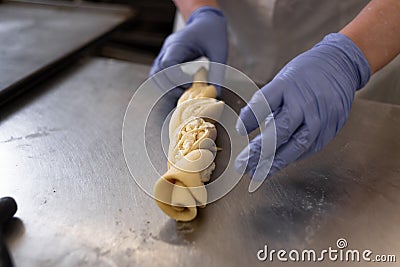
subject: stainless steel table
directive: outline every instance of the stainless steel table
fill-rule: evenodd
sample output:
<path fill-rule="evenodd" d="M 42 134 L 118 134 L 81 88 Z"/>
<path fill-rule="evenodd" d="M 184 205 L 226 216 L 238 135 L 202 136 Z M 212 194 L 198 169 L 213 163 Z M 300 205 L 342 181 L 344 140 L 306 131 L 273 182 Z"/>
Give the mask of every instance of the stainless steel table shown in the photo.
<path fill-rule="evenodd" d="M 0 78 L 0 104 L 28 87 L 41 76 L 46 76 L 56 70 L 56 66 L 63 63 L 73 55 L 102 37 L 130 18 L 134 13 L 126 7 L 94 4 L 87 4 L 56 1 L 32 1 L 28 2 L 18 1 L 6 1 L 0 3 Z"/>
<path fill-rule="evenodd" d="M 22 222 L 7 240 L 17 266 L 247 266 L 264 265 L 275 266 L 277 262 L 258 262 L 256 253 L 266 245 L 272 249 L 316 249 L 334 247 L 337 238 L 346 238 L 351 249 L 371 249 L 374 253 L 396 254 L 399 262 L 400 252 L 400 106 L 361 100 L 356 100 L 349 121 L 338 137 L 319 154 L 292 165 L 263 184 L 259 190 L 251 194 L 247 192 L 248 181 L 245 177 L 227 196 L 203 209 L 195 221 L 188 223 L 176 223 L 162 214 L 151 198 L 141 191 L 130 176 L 123 157 L 121 141 L 122 122 L 126 107 L 136 87 L 146 78 L 149 67 L 105 59 L 91 59 L 58 78 L 27 94 L 25 98 L 3 107 L 0 112 L 0 196 L 13 195 L 20 205 L 17 215 Z M 294 266 L 310 266 L 310 263 L 293 263 Z M 345 264 L 326 261 L 325 265 Z M 397 266 L 387 263 L 378 266 Z"/>

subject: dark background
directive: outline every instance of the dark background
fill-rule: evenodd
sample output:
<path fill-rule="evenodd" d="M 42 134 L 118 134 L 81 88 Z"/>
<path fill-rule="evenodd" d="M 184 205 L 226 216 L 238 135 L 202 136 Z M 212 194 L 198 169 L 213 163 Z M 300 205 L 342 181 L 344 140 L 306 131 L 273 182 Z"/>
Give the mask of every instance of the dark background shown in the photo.
<path fill-rule="evenodd" d="M 121 4 L 132 7 L 137 13 L 136 18 L 110 37 L 110 38 L 104 45 L 98 53 L 103 56 L 147 64 L 151 64 L 153 60 L 157 55 L 164 40 L 172 31 L 175 12 L 175 7 L 172 1 L 166 0 L 108 0 L 103 1 L 90 1 L 93 2 L 115 4 Z"/>

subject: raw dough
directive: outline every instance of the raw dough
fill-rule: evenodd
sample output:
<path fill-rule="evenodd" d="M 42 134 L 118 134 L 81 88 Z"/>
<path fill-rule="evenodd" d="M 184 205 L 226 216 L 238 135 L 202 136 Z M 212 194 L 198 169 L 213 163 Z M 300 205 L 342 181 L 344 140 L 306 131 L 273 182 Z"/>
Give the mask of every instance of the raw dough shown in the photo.
<path fill-rule="evenodd" d="M 217 121 L 222 114 L 224 103 L 215 99 L 217 92 L 214 86 L 201 82 L 206 80 L 206 71 L 203 67 L 195 75 L 193 85 L 181 97 L 178 102 L 178 106 L 172 115 L 169 127 L 169 134 L 170 142 L 168 154 L 168 170 L 156 183 L 154 189 L 154 194 L 157 204 L 163 212 L 172 218 L 178 221 L 189 221 L 194 219 L 197 215 L 197 206 L 201 207 L 205 207 L 207 200 L 207 192 L 205 188 L 204 183 L 209 181 L 212 172 L 215 168 L 214 158 L 217 150 L 214 142 L 217 136 L 217 132 L 214 124 L 208 121 Z"/>
<path fill-rule="evenodd" d="M 207 85 L 205 81 L 207 76 L 207 72 L 205 68 L 200 68 L 194 77 L 194 81 L 192 85 L 189 89 L 185 91 L 178 101 L 178 105 L 189 99 L 210 98 L 216 98 L 217 96 L 217 91 L 215 87 L 211 85 Z"/>
<path fill-rule="evenodd" d="M 179 128 L 179 126 L 183 124 L 188 122 L 188 120 L 198 117 L 207 118 L 211 118 L 214 120 L 218 120 L 222 113 L 224 105 L 224 101 L 219 101 L 215 99 L 209 98 L 199 98 L 197 99 L 191 99 L 179 104 L 171 116 L 171 120 L 169 126 L 169 134 L 170 140 L 175 130 Z"/>

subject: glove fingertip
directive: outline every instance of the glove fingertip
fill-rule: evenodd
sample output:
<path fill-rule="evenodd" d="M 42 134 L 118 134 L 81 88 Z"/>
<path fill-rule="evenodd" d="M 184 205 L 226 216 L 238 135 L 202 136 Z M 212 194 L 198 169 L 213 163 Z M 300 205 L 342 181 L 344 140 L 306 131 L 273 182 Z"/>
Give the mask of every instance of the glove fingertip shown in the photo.
<path fill-rule="evenodd" d="M 248 172 L 256 168 L 257 165 L 259 160 L 260 156 L 259 144 L 261 136 L 259 135 L 252 140 L 250 142 L 237 156 L 235 162 L 235 168 L 237 172 L 242 173 Z"/>
<path fill-rule="evenodd" d="M 160 68 L 159 63 L 160 59 L 157 57 L 154 61 L 152 65 L 149 73 L 149 77 L 153 76 L 154 75 L 160 71 L 161 70 L 161 66 Z"/>
<path fill-rule="evenodd" d="M 236 125 L 236 129 L 240 135 L 245 135 L 251 132 L 255 129 L 258 128 L 258 123 L 256 118 L 254 114 L 249 107 L 250 106 L 245 106 L 245 107 L 241 109 L 239 117 Z"/>
<path fill-rule="evenodd" d="M 249 175 L 252 179 L 254 176 L 254 174 L 256 170 L 256 168 L 253 168 L 249 170 Z"/>
<path fill-rule="evenodd" d="M 280 169 L 274 166 L 271 166 L 271 167 L 268 173 L 268 177 L 270 177 L 276 173 L 280 171 Z"/>
<path fill-rule="evenodd" d="M 244 124 L 241 118 L 239 117 L 236 122 L 235 128 L 238 134 L 242 136 L 248 135 L 247 134 L 247 129 L 246 129 Z"/>
<path fill-rule="evenodd" d="M 237 157 L 235 160 L 234 164 L 235 170 L 239 173 L 245 173 L 247 168 L 248 162 L 249 161 L 248 154 L 247 152 L 243 152 L 248 148 L 245 148 Z"/>

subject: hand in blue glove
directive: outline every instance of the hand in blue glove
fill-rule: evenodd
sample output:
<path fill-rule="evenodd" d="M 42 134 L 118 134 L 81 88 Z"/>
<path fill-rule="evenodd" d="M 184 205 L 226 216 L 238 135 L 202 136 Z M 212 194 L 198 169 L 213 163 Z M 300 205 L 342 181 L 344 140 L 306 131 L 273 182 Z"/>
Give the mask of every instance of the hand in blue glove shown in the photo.
<path fill-rule="evenodd" d="M 261 145 L 271 139 L 271 135 L 264 132 L 254 138 L 236 159 L 236 166 L 238 170 L 249 172 L 253 179 L 260 181 L 266 178 L 271 165 L 269 176 L 280 170 L 292 162 L 318 151 L 331 141 L 346 122 L 354 97 L 355 91 L 363 87 L 370 78 L 370 66 L 359 48 L 348 38 L 344 35 L 336 33 L 327 36 L 311 49 L 293 59 L 283 68 L 271 82 L 255 93 L 247 105 L 241 110 L 239 119 L 236 127 L 239 133 L 244 135 L 259 127 L 258 122 L 266 121 L 266 125 L 272 124 L 270 112 L 263 103 L 268 102 L 275 120 L 276 130 L 276 149 L 275 156 L 263 152 L 267 149 Z"/>
<path fill-rule="evenodd" d="M 166 39 L 160 52 L 153 64 L 150 73 L 152 75 L 162 70 L 174 65 L 194 60 L 200 57 L 207 57 L 210 61 L 225 64 L 227 59 L 228 51 L 228 39 L 226 19 L 221 11 L 217 8 L 205 6 L 197 9 L 189 17 L 184 28 L 172 34 Z M 186 80 L 175 73 L 166 73 L 167 77 L 162 80 L 164 91 L 178 84 L 180 80 Z M 212 77 L 214 71 L 210 68 L 209 75 L 209 80 L 219 80 Z M 177 88 L 176 95 L 180 95 L 184 90 Z"/>

